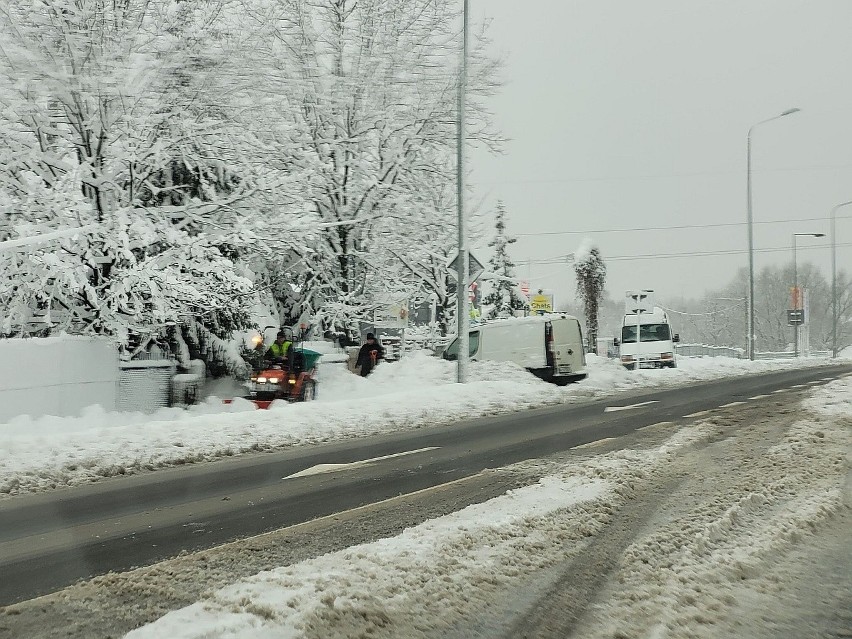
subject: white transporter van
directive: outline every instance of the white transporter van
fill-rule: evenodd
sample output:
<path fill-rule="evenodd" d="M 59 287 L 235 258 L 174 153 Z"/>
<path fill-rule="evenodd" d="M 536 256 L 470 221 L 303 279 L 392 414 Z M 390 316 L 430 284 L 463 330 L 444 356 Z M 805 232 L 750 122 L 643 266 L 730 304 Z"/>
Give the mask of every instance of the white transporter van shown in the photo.
<path fill-rule="evenodd" d="M 563 314 L 546 314 L 548 315 L 503 319 L 484 323 L 471 328 L 469 335 L 470 342 L 469 351 L 472 360 L 483 360 L 512 362 L 526 368 L 543 380 L 560 385 L 564 385 L 584 379 L 586 362 L 580 323 L 575 317 Z M 442 355 L 445 359 L 456 360 L 458 356 L 458 339 L 456 338 L 448 346 Z"/>
<path fill-rule="evenodd" d="M 637 315 L 628 313 L 623 316 L 621 339 L 615 343 L 620 346 L 621 364 L 630 369 L 641 368 L 651 368 L 676 367 L 675 349 L 674 344 L 679 342 L 679 335 L 673 333 L 666 311 L 658 307 L 654 307 L 652 312 L 644 312 L 639 314 L 639 337 L 637 341 Z"/>

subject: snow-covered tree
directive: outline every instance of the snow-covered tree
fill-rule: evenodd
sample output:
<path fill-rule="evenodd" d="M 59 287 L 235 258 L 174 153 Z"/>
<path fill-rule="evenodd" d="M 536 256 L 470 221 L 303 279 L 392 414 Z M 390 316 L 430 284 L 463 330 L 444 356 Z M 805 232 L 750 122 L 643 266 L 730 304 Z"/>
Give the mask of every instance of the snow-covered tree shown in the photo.
<path fill-rule="evenodd" d="M 453 247 L 455 117 L 459 42 L 458 7 L 450 0 L 140 0 L 0 0 L 0 240 L 78 228 L 87 230 L 23 251 L 0 253 L 0 324 L 5 332 L 21 330 L 35 316 L 47 317 L 54 328 L 114 335 L 120 343 L 136 346 L 164 333 L 179 353 L 228 351 L 214 341 L 250 323 L 250 309 L 263 302 L 286 323 L 310 315 L 318 324 L 341 326 L 370 314 L 378 297 L 401 294 L 412 298 L 436 294 L 447 317 L 454 306 L 446 260 Z M 470 81 L 469 142 L 497 144 L 480 99 L 494 90 L 497 62 L 486 58 L 481 37 L 474 48 Z"/>
<path fill-rule="evenodd" d="M 593 349 L 597 342 L 599 327 L 599 309 L 604 296 L 606 273 L 607 269 L 599 249 L 588 240 L 584 240 L 581 245 L 574 254 L 574 266 L 577 282 L 577 293 L 582 301 L 586 320 L 586 333 L 589 346 Z"/>
<path fill-rule="evenodd" d="M 444 188 L 453 178 L 459 40 L 457 4 L 448 0 L 333 0 L 323 3 L 301 0 L 272 3 L 261 0 L 245 0 L 247 19 L 257 26 L 261 47 L 252 48 L 252 63 L 263 68 L 261 104 L 269 105 L 267 112 L 256 117 L 266 130 L 268 156 L 294 179 L 302 203 L 292 206 L 313 217 L 311 239 L 299 250 L 301 273 L 298 283 L 302 307 L 326 323 L 341 325 L 370 311 L 377 286 L 398 289 L 402 278 L 418 291 L 425 273 L 411 273 L 411 260 L 387 260 L 391 255 L 408 256 L 413 249 L 445 248 L 443 238 L 435 244 L 433 208 L 427 188 Z M 472 78 L 471 139 L 492 142 L 485 113 L 475 100 L 493 90 L 495 64 L 479 53 L 475 57 Z M 400 238 L 391 252 L 382 245 L 388 230 Z"/>
<path fill-rule="evenodd" d="M 13 238 L 90 225 L 95 229 L 27 252 L 11 252 L 0 257 L 5 282 L 0 287 L 0 305 L 5 331 L 19 329 L 26 312 L 38 309 L 63 317 L 56 327 L 114 335 L 120 342 L 194 320 L 221 334 L 246 324 L 247 315 L 236 302 L 247 295 L 251 283 L 241 276 L 233 260 L 234 248 L 255 241 L 235 223 L 237 207 L 252 192 L 250 177 L 234 170 L 222 148 L 218 123 L 171 100 L 176 69 L 192 61 L 181 41 L 166 29 L 179 16 L 187 29 L 194 25 L 181 0 L 125 0 L 116 4 L 93 0 L 1 0 L 0 7 L 0 198 L 5 204 L 0 222 L 0 238 Z M 218 3 L 204 2 L 208 10 Z"/>
<path fill-rule="evenodd" d="M 491 290 L 483 299 L 483 304 L 489 307 L 488 318 L 492 319 L 505 316 L 511 316 L 515 310 L 523 309 L 527 303 L 518 293 L 514 269 L 515 265 L 511 260 L 509 253 L 509 246 L 517 241 L 515 237 L 510 237 L 506 231 L 506 210 L 503 202 L 498 201 L 496 209 L 495 236 L 487 245 L 494 251 L 489 260 L 490 270 L 496 277 Z"/>

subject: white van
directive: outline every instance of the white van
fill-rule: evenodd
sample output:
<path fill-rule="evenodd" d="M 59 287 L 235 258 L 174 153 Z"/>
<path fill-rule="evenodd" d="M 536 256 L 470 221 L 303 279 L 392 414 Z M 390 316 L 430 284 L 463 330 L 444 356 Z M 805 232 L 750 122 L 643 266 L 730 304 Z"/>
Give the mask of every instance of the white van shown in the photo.
<path fill-rule="evenodd" d="M 580 323 L 575 317 L 563 314 L 549 314 L 543 315 L 490 321 L 471 328 L 469 335 L 470 343 L 469 352 L 472 360 L 483 360 L 513 362 L 526 368 L 543 380 L 560 385 L 564 385 L 584 379 L 587 375 L 585 370 L 586 362 Z M 458 356 L 458 338 L 448 345 L 442 355 L 445 359 L 456 360 Z"/>
<path fill-rule="evenodd" d="M 620 346 L 621 364 L 630 369 L 645 368 L 676 368 L 675 343 L 679 342 L 679 335 L 673 333 L 666 311 L 658 307 L 654 307 L 652 312 L 639 313 L 639 339 L 637 344 L 637 315 L 628 313 L 623 317 L 621 338 L 614 343 Z"/>

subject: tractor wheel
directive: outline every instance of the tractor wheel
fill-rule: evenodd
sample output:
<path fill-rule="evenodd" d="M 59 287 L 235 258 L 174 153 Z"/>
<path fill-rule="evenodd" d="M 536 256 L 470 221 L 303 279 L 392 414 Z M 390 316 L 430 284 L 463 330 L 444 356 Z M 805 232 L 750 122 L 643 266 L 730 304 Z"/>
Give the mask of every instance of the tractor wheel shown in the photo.
<path fill-rule="evenodd" d="M 303 385 L 300 400 L 305 402 L 312 401 L 316 398 L 316 384 L 311 380 L 306 380 Z"/>

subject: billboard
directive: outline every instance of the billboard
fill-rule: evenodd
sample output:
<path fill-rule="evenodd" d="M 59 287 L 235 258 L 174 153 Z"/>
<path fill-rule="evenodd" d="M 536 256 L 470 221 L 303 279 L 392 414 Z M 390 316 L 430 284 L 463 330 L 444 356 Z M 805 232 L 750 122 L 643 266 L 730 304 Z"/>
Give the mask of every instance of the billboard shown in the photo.
<path fill-rule="evenodd" d="M 378 328 L 407 328 L 409 321 L 409 304 L 408 299 L 385 304 L 375 309 L 374 314 L 374 325 Z"/>

